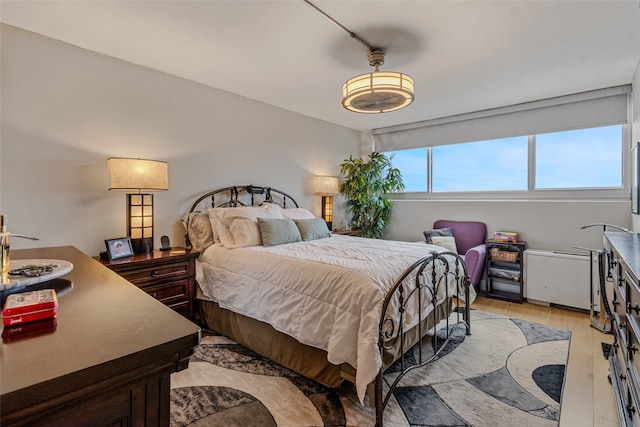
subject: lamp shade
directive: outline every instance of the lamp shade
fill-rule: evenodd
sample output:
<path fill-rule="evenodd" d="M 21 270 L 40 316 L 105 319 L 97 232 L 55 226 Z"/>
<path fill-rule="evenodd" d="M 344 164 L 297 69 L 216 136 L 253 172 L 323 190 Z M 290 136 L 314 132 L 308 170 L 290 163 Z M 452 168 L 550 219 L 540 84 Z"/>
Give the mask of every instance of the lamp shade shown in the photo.
<path fill-rule="evenodd" d="M 339 194 L 339 181 L 337 177 L 329 176 L 316 176 L 314 180 L 315 194 L 322 196 L 331 196 Z"/>
<path fill-rule="evenodd" d="M 394 111 L 406 107 L 414 101 L 414 80 L 406 74 L 398 72 L 377 71 L 360 75 L 352 78 L 345 83 L 342 88 L 343 98 L 342 103 L 343 107 L 351 111 L 362 113 L 380 113 Z"/>
<path fill-rule="evenodd" d="M 110 190 L 120 190 L 138 192 L 164 191 L 168 190 L 168 166 L 167 162 L 160 161 L 128 158 L 108 158 L 107 165 L 110 172 Z"/>

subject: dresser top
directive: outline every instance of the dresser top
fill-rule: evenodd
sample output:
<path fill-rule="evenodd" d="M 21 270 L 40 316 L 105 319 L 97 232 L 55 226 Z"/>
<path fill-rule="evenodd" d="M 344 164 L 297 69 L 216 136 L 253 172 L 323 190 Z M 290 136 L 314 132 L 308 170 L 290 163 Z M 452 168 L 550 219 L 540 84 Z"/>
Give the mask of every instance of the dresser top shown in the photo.
<path fill-rule="evenodd" d="M 640 280 L 640 234 L 636 233 L 616 232 L 604 232 L 605 237 L 617 252 L 636 278 Z"/>
<path fill-rule="evenodd" d="M 44 387 L 51 392 L 63 394 L 70 387 L 77 388 L 103 380 L 121 371 L 133 370 L 140 366 L 189 350 L 198 344 L 200 335 L 199 327 L 153 298 L 92 258 L 72 246 L 11 251 L 11 259 L 54 259 L 67 260 L 73 264 L 73 270 L 62 277 L 71 281 L 73 285 L 71 289 L 59 295 L 56 325 L 48 331 L 28 336 L 3 339 L 0 356 L 0 386 L 3 405 L 12 401 L 30 400 L 34 394 L 28 391 Z"/>

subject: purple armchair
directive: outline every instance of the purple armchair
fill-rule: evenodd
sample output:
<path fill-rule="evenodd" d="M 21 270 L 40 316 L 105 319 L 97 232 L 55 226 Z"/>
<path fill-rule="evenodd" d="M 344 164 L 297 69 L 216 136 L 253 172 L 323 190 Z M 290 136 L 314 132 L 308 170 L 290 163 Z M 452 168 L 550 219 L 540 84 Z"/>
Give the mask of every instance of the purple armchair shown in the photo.
<path fill-rule="evenodd" d="M 437 220 L 433 226 L 434 229 L 451 228 L 458 252 L 464 259 L 471 284 L 477 289 L 479 283 L 482 277 L 486 260 L 486 247 L 485 242 L 487 230 L 486 226 L 483 222 L 465 221 Z"/>

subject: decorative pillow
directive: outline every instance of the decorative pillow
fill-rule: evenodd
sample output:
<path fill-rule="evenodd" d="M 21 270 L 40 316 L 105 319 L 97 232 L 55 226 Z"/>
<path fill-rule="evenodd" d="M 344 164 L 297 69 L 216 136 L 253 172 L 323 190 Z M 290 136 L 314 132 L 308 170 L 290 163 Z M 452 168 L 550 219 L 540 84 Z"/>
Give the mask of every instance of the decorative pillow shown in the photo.
<path fill-rule="evenodd" d="M 451 236 L 431 236 L 432 244 L 438 246 L 443 247 L 454 253 L 458 253 L 457 247 L 456 245 L 455 238 Z"/>
<path fill-rule="evenodd" d="M 296 225 L 300 232 L 303 241 L 319 239 L 323 238 L 330 237 L 330 232 L 328 228 L 327 224 L 324 219 L 320 218 L 315 218 L 311 219 L 306 219 L 294 220 Z"/>
<path fill-rule="evenodd" d="M 432 244 L 433 244 L 432 240 L 432 236 L 453 236 L 453 233 L 452 228 L 442 228 L 440 229 L 436 229 L 425 231 L 423 233 L 425 237 L 427 243 Z"/>
<path fill-rule="evenodd" d="M 259 207 L 247 206 L 242 207 L 220 208 L 209 209 L 209 214 L 214 232 L 214 236 L 217 235 L 224 246 L 230 248 L 262 245 L 262 241 L 258 224 L 257 218 L 261 217 L 268 218 L 282 218 L 279 206 L 271 204 L 266 204 Z"/>
<path fill-rule="evenodd" d="M 287 243 L 298 242 L 302 240 L 300 233 L 293 220 L 288 218 L 284 219 L 264 218 L 257 218 L 263 245 L 266 246 L 274 246 Z"/>
<path fill-rule="evenodd" d="M 282 209 L 281 212 L 283 218 L 288 218 L 296 220 L 303 219 L 312 219 L 316 218 L 315 215 L 308 210 L 303 208 L 294 208 L 290 209 Z"/>
<path fill-rule="evenodd" d="M 214 235 L 208 213 L 197 212 L 193 212 L 189 214 L 187 222 L 187 234 L 193 250 L 198 251 L 203 251 L 214 243 Z"/>

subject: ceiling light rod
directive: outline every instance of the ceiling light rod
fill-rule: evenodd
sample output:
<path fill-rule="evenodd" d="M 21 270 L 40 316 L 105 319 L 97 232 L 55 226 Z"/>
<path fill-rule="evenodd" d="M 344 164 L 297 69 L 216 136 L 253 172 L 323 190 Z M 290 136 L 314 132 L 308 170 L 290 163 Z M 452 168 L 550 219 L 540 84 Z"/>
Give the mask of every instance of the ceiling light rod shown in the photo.
<path fill-rule="evenodd" d="M 365 46 L 371 51 L 381 50 L 381 49 L 374 47 L 365 41 L 361 38 L 355 33 L 344 26 L 315 5 L 308 0 L 301 0 L 305 3 L 320 13 L 337 26 L 342 29 L 346 32 L 353 38 Z"/>
<path fill-rule="evenodd" d="M 381 113 L 393 111 L 406 107 L 414 101 L 414 80 L 406 74 L 393 71 L 380 72 L 379 67 L 385 62 L 385 52 L 380 48 L 372 46 L 312 3 L 308 0 L 301 0 L 347 33 L 353 38 L 368 48 L 367 54 L 370 66 L 375 68 L 374 72 L 356 76 L 348 80 L 342 87 L 342 106 L 348 110 L 359 113 Z"/>

